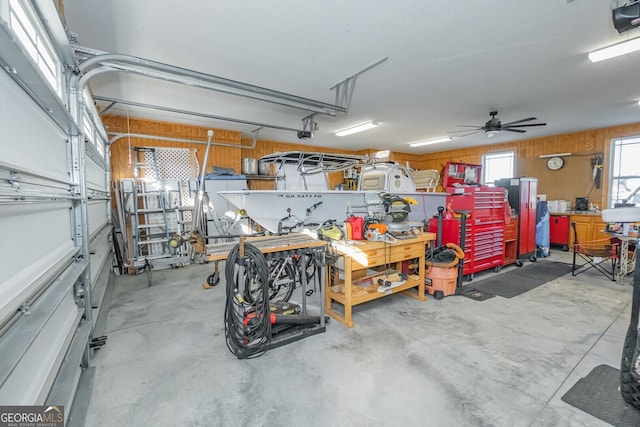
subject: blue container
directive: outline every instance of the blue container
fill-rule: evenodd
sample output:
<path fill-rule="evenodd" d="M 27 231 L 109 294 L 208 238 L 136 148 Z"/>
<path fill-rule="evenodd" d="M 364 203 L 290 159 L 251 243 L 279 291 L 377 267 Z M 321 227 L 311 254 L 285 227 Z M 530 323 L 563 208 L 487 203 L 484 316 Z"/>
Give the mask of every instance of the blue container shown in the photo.
<path fill-rule="evenodd" d="M 536 256 L 541 257 L 546 257 L 550 255 L 550 217 L 546 201 L 537 201 L 536 222 Z"/>

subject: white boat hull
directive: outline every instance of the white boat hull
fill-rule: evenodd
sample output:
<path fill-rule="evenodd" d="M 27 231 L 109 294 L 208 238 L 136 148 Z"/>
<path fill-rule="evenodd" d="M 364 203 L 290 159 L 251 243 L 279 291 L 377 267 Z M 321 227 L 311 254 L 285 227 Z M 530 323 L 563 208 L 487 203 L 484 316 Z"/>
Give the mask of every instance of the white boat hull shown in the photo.
<path fill-rule="evenodd" d="M 274 233 L 282 231 L 283 227 L 290 227 L 300 223 L 303 228 L 317 228 L 328 220 L 334 220 L 341 225 L 349 215 L 363 216 L 380 213 L 381 209 L 379 198 L 375 192 L 326 190 L 322 191 L 247 190 L 246 190 L 237 191 L 222 191 L 217 193 L 239 209 L 246 211 L 246 215 L 266 229 Z M 392 193 L 401 197 L 411 197 L 417 201 L 418 205 L 412 205 L 407 220 L 419 222 L 429 218 L 436 214 L 438 206 L 445 206 L 446 200 L 444 193 L 411 192 L 413 193 Z"/>

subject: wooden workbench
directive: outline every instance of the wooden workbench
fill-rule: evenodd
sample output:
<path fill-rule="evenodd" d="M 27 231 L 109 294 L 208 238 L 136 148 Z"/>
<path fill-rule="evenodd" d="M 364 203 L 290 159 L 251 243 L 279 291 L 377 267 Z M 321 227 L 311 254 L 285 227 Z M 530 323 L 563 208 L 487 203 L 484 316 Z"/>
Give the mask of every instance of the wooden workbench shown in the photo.
<path fill-rule="evenodd" d="M 326 246 L 326 241 L 319 240 L 302 233 L 291 234 L 279 236 L 271 236 L 249 237 L 245 238 L 245 242 L 249 243 L 257 248 L 264 254 L 279 252 L 321 247 Z M 225 260 L 230 252 L 239 242 L 230 242 L 228 243 L 210 244 L 206 246 L 207 261 L 216 261 Z"/>
<path fill-rule="evenodd" d="M 335 266 L 344 273 L 344 280 L 336 281 L 333 286 L 327 286 L 325 294 L 325 313 L 348 327 L 353 327 L 352 314 L 352 307 L 356 305 L 393 294 L 401 293 L 422 301 L 426 300 L 424 283 L 425 271 L 425 246 L 437 236 L 433 233 L 424 233 L 409 239 L 398 240 L 394 243 L 367 241 L 336 242 L 331 245 L 339 257 Z M 367 269 L 388 265 L 399 265 L 402 261 L 416 259 L 420 270 L 418 276 L 411 275 L 405 283 L 382 292 L 378 291 L 380 285 L 374 284 L 364 287 L 354 285 L 353 281 L 366 274 Z M 344 314 L 333 309 L 333 303 L 343 305 Z M 412 289 L 416 288 L 417 292 Z"/>

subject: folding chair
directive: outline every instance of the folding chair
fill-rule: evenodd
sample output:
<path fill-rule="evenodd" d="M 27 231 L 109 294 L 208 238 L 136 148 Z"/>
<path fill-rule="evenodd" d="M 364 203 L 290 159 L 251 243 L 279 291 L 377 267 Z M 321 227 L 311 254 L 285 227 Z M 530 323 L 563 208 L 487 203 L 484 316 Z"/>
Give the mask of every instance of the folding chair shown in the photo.
<path fill-rule="evenodd" d="M 579 242 L 576 229 L 576 225 L 573 221 L 571 225 L 574 235 L 573 256 L 572 275 L 575 276 L 593 268 L 600 272 L 612 281 L 616 281 L 616 268 L 619 257 L 619 243 L 612 243 L 612 239 L 608 238 L 595 240 L 587 242 Z M 579 259 L 585 262 L 577 266 L 577 259 Z"/>

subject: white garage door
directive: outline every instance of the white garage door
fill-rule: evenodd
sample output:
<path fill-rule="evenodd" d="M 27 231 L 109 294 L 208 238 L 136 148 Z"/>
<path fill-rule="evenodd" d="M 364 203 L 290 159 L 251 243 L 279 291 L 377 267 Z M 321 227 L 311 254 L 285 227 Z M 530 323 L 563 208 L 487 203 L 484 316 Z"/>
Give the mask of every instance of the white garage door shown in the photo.
<path fill-rule="evenodd" d="M 88 343 L 93 329 L 92 306 L 99 306 L 111 266 L 108 173 L 108 164 L 94 147 L 88 144 L 89 157 L 85 154 L 83 140 L 79 137 L 75 121 L 55 92 L 39 74 L 38 68 L 3 22 L 0 26 L 0 155 L 0 355 L 0 405 L 17 404 L 25 405 L 52 404 L 65 405 L 68 415 L 82 370 L 88 363 Z"/>

